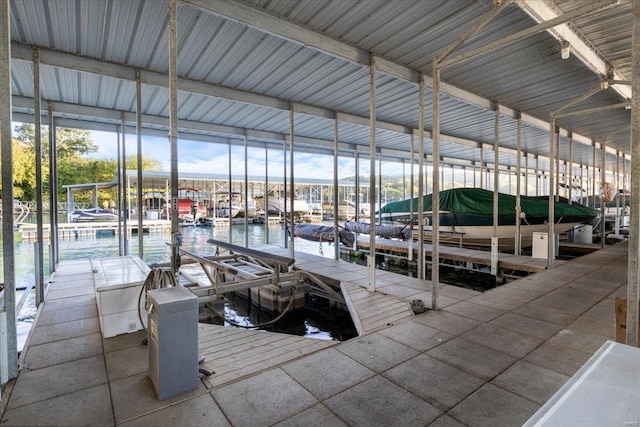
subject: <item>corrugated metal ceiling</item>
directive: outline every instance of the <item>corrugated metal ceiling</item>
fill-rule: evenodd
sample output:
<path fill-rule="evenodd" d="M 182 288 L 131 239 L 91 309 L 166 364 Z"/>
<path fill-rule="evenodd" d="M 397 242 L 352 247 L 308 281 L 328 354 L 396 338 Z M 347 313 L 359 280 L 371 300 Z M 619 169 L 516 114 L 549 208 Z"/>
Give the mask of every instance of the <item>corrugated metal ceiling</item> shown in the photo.
<path fill-rule="evenodd" d="M 365 153 L 370 140 L 366 121 L 369 113 L 369 67 L 206 11 L 182 3 L 178 10 L 179 48 L 179 74 L 182 78 L 245 92 L 249 97 L 240 102 L 191 92 L 179 91 L 179 115 L 181 119 L 281 134 L 289 133 L 288 111 L 246 101 L 252 95 L 265 95 L 268 99 L 295 102 L 327 111 L 319 115 L 295 114 L 297 136 L 333 142 L 333 121 L 327 112 L 336 112 L 362 118 L 340 123 L 340 142 L 359 145 Z M 12 40 L 20 46 L 34 45 L 60 55 L 59 65 L 42 65 L 42 95 L 44 99 L 132 113 L 135 107 L 135 83 L 129 79 L 76 70 L 77 55 L 134 68 L 167 74 L 166 2 L 137 0 L 11 0 Z M 493 145 L 494 112 L 486 108 L 492 101 L 546 122 L 556 109 L 599 85 L 601 79 L 574 57 L 561 61 L 558 42 L 546 31 L 481 56 L 446 68 L 441 75 L 448 84 L 491 101 L 483 107 L 443 92 L 441 110 L 441 131 L 445 136 L 440 155 L 478 162 L 481 151 L 475 146 L 447 143 L 446 136 Z M 491 1 L 368 0 L 364 1 L 324 0 L 239 0 L 243 4 L 319 34 L 376 55 L 413 70 L 429 72 L 433 58 L 471 26 L 479 16 L 493 7 Z M 572 26 L 623 74 L 630 77 L 631 17 L 629 0 L 619 6 L 574 20 Z M 582 143 L 574 143 L 574 161 L 592 164 L 592 149 L 584 140 L 606 141 L 614 149 L 629 154 L 629 132 L 619 132 L 630 123 L 630 112 L 624 108 L 559 120 L 559 127 L 584 137 Z M 377 118 L 399 128 L 418 129 L 418 84 L 379 71 L 377 75 Z M 467 51 L 534 25 L 534 20 L 513 3 L 458 51 Z M 143 114 L 168 117 L 167 88 L 143 83 Z M 532 155 L 546 156 L 550 139 L 545 128 L 523 124 L 523 149 Z M 12 70 L 14 95 L 33 97 L 31 62 L 15 59 Z M 409 134 L 379 129 L 376 143 L 380 148 L 409 152 Z M 501 115 L 500 145 L 516 150 L 516 119 Z M 624 100 L 610 88 L 574 107 L 578 109 L 610 105 Z M 555 0 L 554 8 L 569 12 L 589 1 Z M 431 90 L 425 90 L 425 118 L 427 131 L 431 126 Z M 568 160 L 568 138 L 562 138 L 560 156 Z M 509 153 L 501 153 L 501 162 L 513 165 L 516 157 Z M 612 169 L 616 157 L 609 155 L 607 162 Z M 484 162 L 493 162 L 485 153 Z M 427 140 L 427 154 L 432 151 Z"/>

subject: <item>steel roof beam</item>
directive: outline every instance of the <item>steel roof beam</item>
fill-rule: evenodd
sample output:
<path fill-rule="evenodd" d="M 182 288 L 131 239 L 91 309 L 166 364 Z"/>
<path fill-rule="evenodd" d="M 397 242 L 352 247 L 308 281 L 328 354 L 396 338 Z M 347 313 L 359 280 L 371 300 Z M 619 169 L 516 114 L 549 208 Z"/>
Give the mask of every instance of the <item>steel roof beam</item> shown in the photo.
<path fill-rule="evenodd" d="M 557 39 L 566 41 L 570 43 L 573 54 L 592 71 L 602 78 L 606 80 L 610 78 L 614 81 L 619 81 L 613 84 L 613 89 L 626 99 L 632 99 L 631 86 L 619 82 L 627 82 L 627 79 L 620 73 L 614 70 L 599 51 L 596 50 L 585 41 L 582 36 L 574 31 L 565 23 L 546 30 Z M 537 0 L 519 0 L 517 3 L 523 11 L 524 11 L 536 21 L 540 23 L 554 19 L 562 14 L 545 1 Z"/>
<path fill-rule="evenodd" d="M 127 81 L 135 82 L 135 69 L 124 65 L 100 62 L 94 59 L 81 57 L 72 54 L 44 49 L 40 49 L 41 55 L 41 63 L 45 65 L 106 76 Z M 179 90 L 196 94 L 235 101 L 284 111 L 288 111 L 290 105 L 288 101 L 276 98 L 221 86 L 187 79 L 179 78 Z M 331 110 L 310 105 L 293 102 L 293 108 L 296 113 L 306 114 L 327 119 L 332 119 L 337 115 L 338 121 L 369 127 L 369 118 L 343 112 L 335 112 Z M 160 87 L 168 88 L 168 79 L 166 74 L 150 71 L 141 70 L 140 77 L 142 83 Z M 385 130 L 408 135 L 412 134 L 417 135 L 417 130 L 403 125 L 377 120 L 377 129 Z M 32 47 L 13 42 L 12 47 L 12 58 L 32 62 Z M 442 140 L 471 147 L 476 147 L 482 143 L 446 134 L 441 134 Z M 501 114 L 512 117 L 516 115 L 515 111 L 501 106 Z M 431 138 L 431 133 L 425 130 L 425 137 Z M 82 106 L 87 112 L 92 111 L 90 107 Z M 86 116 L 91 114 L 80 114 Z"/>
<path fill-rule="evenodd" d="M 363 49 L 358 48 L 307 28 L 236 1 L 180 0 L 180 3 L 198 8 L 204 11 L 239 23 L 308 48 L 311 48 L 334 57 L 364 66 L 369 67 L 370 53 Z M 419 70 L 415 70 L 376 55 L 377 70 L 418 85 L 419 81 Z M 493 110 L 493 102 L 480 96 L 441 81 L 440 88 L 442 93 L 489 110 Z M 522 112 L 522 122 L 544 130 L 549 129 L 549 123 Z M 517 120 L 517 111 L 500 105 L 500 113 Z M 574 141 L 589 146 L 592 140 L 581 135 L 574 133 Z M 431 87 L 431 77 L 425 73 L 427 87 Z M 561 130 L 561 136 L 567 136 L 569 131 Z"/>
<path fill-rule="evenodd" d="M 630 102 L 625 102 L 599 107 L 597 107 L 581 110 L 564 113 L 553 115 L 557 119 L 572 117 L 582 115 L 591 114 L 603 111 L 611 110 L 612 109 L 625 108 L 630 106 Z M 615 154 L 616 151 L 615 148 L 612 154 Z"/>
<path fill-rule="evenodd" d="M 440 63 L 441 67 L 449 66 L 472 58 L 536 34 L 544 31 L 561 24 L 564 24 L 572 19 L 602 10 L 619 4 L 619 0 L 602 0 L 598 1 L 594 1 L 584 6 L 563 14 L 560 14 L 549 20 L 545 20 L 534 26 L 518 32 L 480 47 L 456 56 L 445 59 Z"/>

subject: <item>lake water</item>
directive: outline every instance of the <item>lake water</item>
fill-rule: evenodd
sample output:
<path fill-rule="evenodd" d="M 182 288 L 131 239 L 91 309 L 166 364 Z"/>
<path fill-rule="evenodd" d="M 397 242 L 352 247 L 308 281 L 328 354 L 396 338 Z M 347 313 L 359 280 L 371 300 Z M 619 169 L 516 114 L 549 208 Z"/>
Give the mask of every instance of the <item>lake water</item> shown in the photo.
<path fill-rule="evenodd" d="M 61 261 L 88 258 L 118 256 L 118 239 L 114 236 L 92 238 L 64 239 L 59 240 L 59 255 Z M 215 246 L 208 244 L 207 240 L 212 238 L 223 241 L 229 242 L 229 229 L 191 226 L 180 228 L 184 239 L 182 247 L 187 250 L 191 250 L 202 255 L 214 255 Z M 15 279 L 17 288 L 28 287 L 35 281 L 35 246 L 33 242 L 19 242 L 16 238 L 15 251 Z M 165 244 L 171 240 L 169 233 L 144 234 L 144 260 L 149 264 L 170 262 L 170 248 Z M 18 349 L 22 348 L 36 315 L 35 292 L 31 291 L 17 318 L 18 336 Z M 339 330 L 333 330 L 331 325 L 324 324 L 321 317 L 310 315 L 310 319 L 299 319 L 295 322 L 307 324 L 307 334 L 316 338 L 337 339 L 344 333 Z M 255 322 L 264 320 L 268 314 L 258 312 L 239 301 L 224 308 L 228 316 L 234 318 L 242 318 L 249 322 L 252 317 Z M 334 247 L 328 243 L 313 242 L 296 239 L 295 244 L 296 250 L 330 258 L 334 257 Z M 249 245 L 266 243 L 265 225 L 260 224 L 248 224 Z M 284 235 L 282 226 L 270 226 L 269 227 L 269 243 L 283 248 Z M 244 225 L 236 225 L 231 228 L 231 242 L 240 246 L 244 246 Z M 135 233 L 128 241 L 129 253 L 138 255 L 138 238 Z M 49 257 L 47 240 L 44 252 L 45 282 L 50 277 L 48 273 Z M 300 325 L 293 326 L 286 324 L 283 329 L 296 329 L 299 335 Z M 4 282 L 2 266 L 3 260 L 0 256 L 0 280 Z M 16 300 L 20 300 L 23 292 L 17 291 Z"/>
<path fill-rule="evenodd" d="M 332 313 L 320 308 L 316 309 L 312 307 L 287 316 L 275 326 L 277 331 L 318 338 L 342 340 L 351 337 L 351 320 L 343 318 L 340 313 Z M 89 258 L 118 256 L 118 239 L 114 236 L 90 238 L 64 239 L 59 240 L 60 261 Z M 230 235 L 229 229 L 198 226 L 180 228 L 183 238 L 183 248 L 205 256 L 214 254 L 216 246 L 206 243 L 211 238 L 228 242 Z M 441 282 L 482 291 L 496 286 L 495 278 L 491 275 L 452 268 L 441 267 Z M 17 288 L 30 286 L 34 281 L 34 271 L 35 259 L 33 242 L 16 242 L 15 249 L 16 284 Z M 225 308 L 225 316 L 245 324 L 257 324 L 273 319 L 274 315 L 258 310 L 241 299 L 232 298 Z M 170 262 L 170 249 L 167 244 L 170 240 L 170 233 L 144 234 L 144 260 L 149 264 Z M 35 317 L 35 292 L 31 291 L 22 309 L 17 315 L 18 339 L 18 348 L 22 348 Z M 295 242 L 295 250 L 333 259 L 334 247 L 328 243 L 313 242 L 297 238 Z M 405 262 L 394 263 L 379 256 L 376 261 L 377 267 L 398 273 L 416 276 L 415 265 L 409 265 Z M 266 232 L 264 224 L 248 224 L 249 246 L 266 243 Z M 283 248 L 284 233 L 281 225 L 270 225 L 269 230 L 269 243 Z M 231 242 L 240 246 L 244 246 L 244 225 L 236 225 L 231 228 Z M 129 253 L 138 255 L 138 237 L 136 233 L 128 239 Z M 45 271 L 49 270 L 48 242 L 45 242 Z M 358 263 L 366 262 L 366 258 L 355 258 L 347 259 L 349 255 L 343 255 L 343 259 Z M 22 292 L 18 291 L 16 298 L 20 300 Z M 211 323 L 223 323 L 212 318 Z M 0 277 L 4 273 L 0 268 Z M 0 267 L 3 260 L 0 256 Z M 45 280 L 50 276 L 46 273 Z"/>

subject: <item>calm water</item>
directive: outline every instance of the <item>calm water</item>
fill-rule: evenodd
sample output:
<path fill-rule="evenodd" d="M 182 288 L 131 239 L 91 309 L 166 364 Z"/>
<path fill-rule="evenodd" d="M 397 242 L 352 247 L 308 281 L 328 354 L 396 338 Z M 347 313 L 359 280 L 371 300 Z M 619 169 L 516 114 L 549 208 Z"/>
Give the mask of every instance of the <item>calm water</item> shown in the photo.
<path fill-rule="evenodd" d="M 284 320 L 274 325 L 276 331 L 327 339 L 343 340 L 352 337 L 355 332 L 350 318 L 346 319 L 339 313 L 333 312 L 325 307 L 314 307 L 311 303 L 307 308 L 286 316 Z M 92 238 L 64 239 L 59 240 L 60 260 L 107 257 L 118 255 L 118 239 L 114 236 Z M 215 247 L 206 242 L 211 238 L 229 242 L 229 229 L 206 227 L 181 227 L 183 238 L 183 248 L 205 256 L 214 255 Z M 441 268 L 441 282 L 482 291 L 496 286 L 495 278 L 487 274 L 449 268 Z M 16 284 L 18 288 L 29 286 L 34 282 L 34 242 L 15 242 Z M 230 298 L 230 302 L 225 307 L 225 315 L 239 323 L 255 325 L 272 319 L 273 315 L 257 309 L 240 298 Z M 170 262 L 169 233 L 144 234 L 144 260 L 149 264 Z M 35 292 L 31 291 L 22 309 L 18 315 L 18 344 L 21 349 L 36 315 L 35 300 Z M 333 259 L 334 247 L 328 243 L 312 242 L 296 238 L 295 243 L 296 250 Z M 376 260 L 378 268 L 412 276 L 416 276 L 415 265 L 409 265 L 405 262 L 396 263 L 379 255 Z M 248 224 L 249 245 L 266 243 L 266 235 L 265 226 L 260 224 Z M 283 248 L 284 233 L 281 226 L 269 226 L 269 243 Z M 231 242 L 240 246 L 244 246 L 244 225 L 237 225 L 231 228 Z M 128 241 L 129 253 L 138 255 L 138 237 L 135 233 Z M 45 281 L 49 277 L 48 270 L 49 261 L 48 246 L 44 250 L 45 260 Z M 357 263 L 365 263 L 367 259 L 346 256 L 342 258 Z M 222 324 L 222 320 L 211 317 L 208 322 Z M 17 301 L 22 297 L 20 290 L 17 294 Z M 0 269 L 0 278 L 4 272 Z M 0 266 L 3 260 L 0 256 Z"/>
<path fill-rule="evenodd" d="M 118 256 L 118 239 L 114 236 L 90 238 L 66 239 L 59 240 L 60 261 L 78 259 Z M 292 319 L 296 325 L 292 326 L 287 322 L 283 325 L 277 325 L 284 331 L 326 339 L 338 339 L 344 335 L 340 326 L 336 327 L 330 325 L 319 315 L 312 310 L 309 310 L 309 317 Z M 184 239 L 182 248 L 206 255 L 214 255 L 215 247 L 205 242 L 211 238 L 223 241 L 229 241 L 229 230 L 198 226 L 180 228 Z M 30 286 L 34 282 L 35 246 L 33 242 L 19 242 L 16 234 L 15 255 L 15 278 L 17 288 Z M 169 233 L 144 234 L 144 260 L 149 264 L 170 262 L 170 248 L 165 244 L 171 240 Z M 31 292 L 17 317 L 18 337 L 18 348 L 22 348 L 35 317 L 35 291 Z M 239 301 L 224 308 L 229 317 L 255 324 L 270 316 L 266 313 L 259 314 L 255 308 L 246 307 Z M 333 246 L 327 243 L 311 242 L 296 238 L 295 245 L 296 250 L 331 258 L 334 252 Z M 266 243 L 265 225 L 250 224 L 248 228 L 249 245 Z M 283 231 L 281 226 L 269 226 L 269 243 L 283 247 Z M 232 227 L 231 242 L 240 246 L 244 246 L 244 225 Z M 128 241 L 129 253 L 138 255 L 138 238 L 135 233 Z M 48 264 L 49 266 L 48 242 L 44 242 L 47 246 L 44 251 L 45 280 L 49 279 Z M 22 292 L 18 291 L 15 299 L 20 300 Z M 0 268 L 0 280 L 4 281 L 2 268 Z M 306 325 L 306 333 L 300 333 L 301 329 Z M 0 267 L 4 261 L 0 256 Z M 300 317 L 301 313 L 296 313 L 294 317 Z"/>

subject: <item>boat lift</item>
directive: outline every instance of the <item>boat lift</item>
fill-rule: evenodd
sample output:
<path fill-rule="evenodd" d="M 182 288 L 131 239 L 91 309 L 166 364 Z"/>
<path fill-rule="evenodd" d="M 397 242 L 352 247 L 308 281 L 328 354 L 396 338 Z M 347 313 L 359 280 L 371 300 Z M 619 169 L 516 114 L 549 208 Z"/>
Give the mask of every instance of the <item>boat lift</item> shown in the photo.
<path fill-rule="evenodd" d="M 276 290 L 291 288 L 291 299 L 299 290 L 303 290 L 310 294 L 326 298 L 337 303 L 345 304 L 344 296 L 333 288 L 339 286 L 339 282 L 328 278 L 321 278 L 309 272 L 294 268 L 295 259 L 239 246 L 210 238 L 207 243 L 215 245 L 220 249 L 228 250 L 226 254 L 205 257 L 180 248 L 180 255 L 191 259 L 200 264 L 207 278 L 209 283 L 196 279 L 187 272 L 180 272 L 188 279 L 198 284 L 187 288 L 198 297 L 200 304 L 214 303 L 223 299 L 223 295 L 231 292 L 248 290 L 255 287 L 271 285 Z"/>

